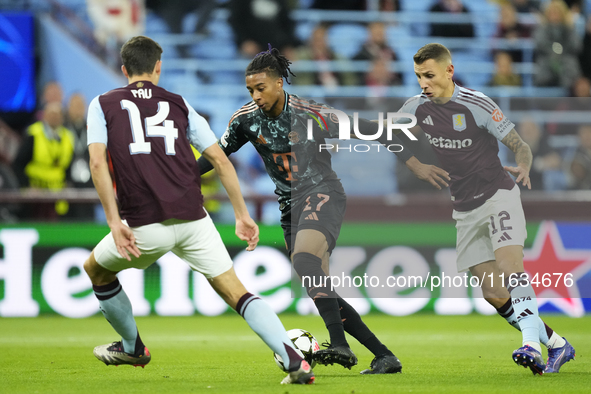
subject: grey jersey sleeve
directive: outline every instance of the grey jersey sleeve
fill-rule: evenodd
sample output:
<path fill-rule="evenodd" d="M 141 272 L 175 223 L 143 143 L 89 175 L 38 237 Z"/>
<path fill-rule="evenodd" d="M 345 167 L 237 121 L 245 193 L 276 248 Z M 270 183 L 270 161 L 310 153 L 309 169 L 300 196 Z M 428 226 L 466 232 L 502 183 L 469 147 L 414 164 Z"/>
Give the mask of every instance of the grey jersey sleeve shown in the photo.
<path fill-rule="evenodd" d="M 489 105 L 493 109 L 492 113 L 477 105 L 467 105 L 473 115 L 478 127 L 484 129 L 500 141 L 512 130 L 515 126 L 503 113 L 495 102 L 480 92 L 473 92 L 475 93 L 479 93 L 478 96 L 486 100 Z"/>
<path fill-rule="evenodd" d="M 99 101 L 99 96 L 96 96 L 89 105 L 87 117 L 87 145 L 94 143 L 101 143 L 107 146 L 108 136 L 105 116 Z"/>
<path fill-rule="evenodd" d="M 397 112 L 399 114 L 409 114 L 414 116 L 419 105 L 423 103 L 425 99 L 420 95 L 416 95 L 407 100 L 403 105 Z M 403 116 L 393 119 L 393 123 L 398 124 L 403 124 L 412 123 L 413 119 L 406 117 Z"/>
<path fill-rule="evenodd" d="M 191 144 L 201 153 L 210 146 L 217 142 L 217 139 L 206 120 L 194 110 L 190 104 L 183 98 L 183 100 L 188 110 L 188 122 L 187 137 Z"/>
<path fill-rule="evenodd" d="M 424 100 L 422 99 L 421 95 L 416 95 L 418 96 L 414 96 L 407 100 L 398 112 L 401 113 L 408 113 L 414 115 L 415 115 L 417 109 L 419 105 L 423 103 Z"/>

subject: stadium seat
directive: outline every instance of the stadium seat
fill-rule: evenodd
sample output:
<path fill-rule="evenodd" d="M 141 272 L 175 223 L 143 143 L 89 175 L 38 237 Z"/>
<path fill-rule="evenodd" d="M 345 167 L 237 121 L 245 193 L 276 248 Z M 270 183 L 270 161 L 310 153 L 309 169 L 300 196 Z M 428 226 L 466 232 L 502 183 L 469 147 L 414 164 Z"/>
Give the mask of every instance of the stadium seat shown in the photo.
<path fill-rule="evenodd" d="M 164 21 L 156 14 L 154 12 L 148 11 L 146 14 L 146 34 L 151 35 L 149 34 L 162 33 L 169 33 L 168 27 Z"/>
<path fill-rule="evenodd" d="M 403 67 L 395 70 L 403 74 L 403 82 L 410 79 L 410 80 L 414 81 L 414 73 L 412 69 L 412 57 L 418 48 L 415 48 L 407 45 L 407 38 L 412 37 L 408 26 L 401 24 L 393 26 L 388 26 L 386 30 L 387 43 L 393 48 L 396 54 L 398 61 L 403 63 Z M 410 72 L 410 76 L 406 74 Z"/>
<path fill-rule="evenodd" d="M 423 11 L 428 10 L 435 1 L 436 0 L 400 0 L 400 7 L 401 11 Z"/>
<path fill-rule="evenodd" d="M 400 43 L 404 39 L 411 37 L 411 33 L 409 28 L 407 25 L 400 23 L 401 24 L 387 26 L 386 31 L 386 35 L 388 43 L 393 47 Z"/>
<path fill-rule="evenodd" d="M 207 26 L 211 37 L 233 41 L 233 32 L 229 24 L 225 21 L 217 19 L 214 19 L 209 22 Z"/>
<path fill-rule="evenodd" d="M 469 64 L 476 62 L 490 61 L 490 52 L 488 49 L 481 51 L 477 49 L 473 50 L 452 52 L 453 62 L 455 66 L 455 71 L 456 75 L 466 87 L 473 89 L 479 89 L 482 87 L 487 85 L 491 78 L 493 69 L 492 64 L 490 72 L 480 72 L 486 70 L 480 70 L 474 73 Z"/>
<path fill-rule="evenodd" d="M 189 98 L 193 93 L 193 91 L 198 90 L 200 82 L 192 71 L 188 71 L 174 70 L 170 71 L 166 70 L 164 66 L 161 78 L 161 80 L 166 81 L 165 88 L 183 96 L 190 101 Z"/>
<path fill-rule="evenodd" d="M 436 0 L 400 0 L 400 7 L 401 11 L 416 12 L 426 12 Z M 430 29 L 429 23 L 415 20 L 405 20 L 404 22 L 413 36 L 428 36 Z"/>
<path fill-rule="evenodd" d="M 214 84 L 227 85 L 234 84 L 239 85 L 244 84 L 245 78 L 243 72 L 231 71 L 214 71 L 205 73 L 211 78 L 209 82 L 210 84 Z"/>
<path fill-rule="evenodd" d="M 395 182 L 394 167 L 395 155 L 386 151 L 378 151 L 350 153 L 349 151 L 331 152 L 333 167 L 342 182 L 346 192 L 350 196 L 375 196 L 388 194 L 394 192 L 396 187 Z M 336 140 L 332 142 L 341 146 L 349 146 L 346 142 Z M 360 143 L 356 141 L 351 144 L 356 145 Z"/>
<path fill-rule="evenodd" d="M 197 112 L 203 115 L 208 115 L 210 126 L 218 138 L 223 134 L 233 113 L 242 106 L 244 102 L 239 103 L 235 100 L 229 99 L 225 97 L 207 96 L 194 97 L 192 100 L 187 99 Z"/>
<path fill-rule="evenodd" d="M 365 26 L 358 24 L 343 23 L 331 26 L 328 31 L 328 37 L 329 44 L 333 51 L 346 58 L 351 58 L 357 53 L 367 38 L 367 30 Z"/>
<path fill-rule="evenodd" d="M 414 68 L 413 57 L 419 48 L 419 46 L 407 46 L 402 43 L 398 43 L 398 45 L 392 45 L 398 57 L 398 61 L 402 63 L 402 67 L 400 71 L 403 76 L 403 81 L 404 85 L 414 88 L 416 87 L 418 88 L 416 77 L 414 72 Z"/>
<path fill-rule="evenodd" d="M 481 90 L 482 87 L 487 86 L 492 77 L 492 73 L 468 73 L 462 74 L 460 71 L 456 74 L 466 87 L 472 89 Z"/>
<path fill-rule="evenodd" d="M 233 40 L 222 39 L 216 37 L 212 38 L 208 38 L 198 42 L 195 46 L 195 55 L 200 58 L 211 59 L 233 59 L 237 58 L 237 51 Z"/>
<path fill-rule="evenodd" d="M 463 4 L 474 14 L 485 14 L 498 15 L 498 9 L 500 8 L 497 6 L 499 5 L 487 0 L 471 0 L 469 1 L 463 1 Z"/>
<path fill-rule="evenodd" d="M 475 37 L 486 38 L 494 37 L 497 30 L 497 22 L 499 15 L 499 5 L 486 1 L 473 1 L 466 5 L 473 15 L 475 16 L 474 23 Z"/>
<path fill-rule="evenodd" d="M 296 26 L 295 31 L 296 37 L 302 41 L 303 43 L 307 43 L 313 31 L 317 24 L 313 22 L 305 21 L 307 22 L 298 22 Z"/>

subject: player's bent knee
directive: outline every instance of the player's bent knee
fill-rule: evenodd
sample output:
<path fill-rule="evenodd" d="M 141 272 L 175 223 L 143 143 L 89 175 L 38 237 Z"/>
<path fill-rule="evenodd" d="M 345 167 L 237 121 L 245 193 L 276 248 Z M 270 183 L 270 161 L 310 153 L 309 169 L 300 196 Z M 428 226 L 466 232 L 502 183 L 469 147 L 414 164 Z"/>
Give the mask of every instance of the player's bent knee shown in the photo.
<path fill-rule="evenodd" d="M 227 271 L 215 277 L 208 279 L 212 287 L 216 292 L 230 307 L 235 308 L 238 302 L 243 295 L 247 293 L 247 290 L 237 276 L 233 268 L 232 268 Z"/>
<path fill-rule="evenodd" d="M 486 301 L 490 304 L 497 309 L 501 308 L 506 303 L 508 299 L 506 298 L 485 298 Z"/>
<path fill-rule="evenodd" d="M 323 275 L 324 273 L 322 270 L 322 259 L 319 257 L 309 253 L 305 252 L 301 252 L 293 255 L 293 263 L 294 269 L 298 275 L 302 278 L 306 276 Z"/>
<path fill-rule="evenodd" d="M 293 258 L 293 262 L 294 268 L 300 277 L 303 285 L 307 290 L 308 296 L 314 300 L 319 297 L 325 297 L 336 298 L 337 296 L 333 289 L 331 279 L 325 273 L 322 268 L 322 259 L 309 253 L 302 252 L 294 255 Z"/>
<path fill-rule="evenodd" d="M 505 299 L 509 298 L 510 296 L 505 287 L 501 286 L 497 287 L 484 287 L 482 288 L 483 296 L 486 300 Z"/>
<path fill-rule="evenodd" d="M 94 257 L 94 252 L 91 252 L 91 253 L 88 259 L 84 262 L 83 267 L 85 271 L 91 280 L 96 276 L 96 265 L 98 265 L 95 258 Z"/>
<path fill-rule="evenodd" d="M 92 272 L 91 267 L 90 258 L 89 258 L 84 262 L 83 267 L 88 276 L 90 277 Z"/>
<path fill-rule="evenodd" d="M 116 272 L 110 271 L 99 265 L 94 256 L 94 251 L 93 251 L 83 265 L 84 269 L 89 277 L 93 285 L 97 285 L 99 286 L 108 284 L 112 282 L 116 279 Z"/>

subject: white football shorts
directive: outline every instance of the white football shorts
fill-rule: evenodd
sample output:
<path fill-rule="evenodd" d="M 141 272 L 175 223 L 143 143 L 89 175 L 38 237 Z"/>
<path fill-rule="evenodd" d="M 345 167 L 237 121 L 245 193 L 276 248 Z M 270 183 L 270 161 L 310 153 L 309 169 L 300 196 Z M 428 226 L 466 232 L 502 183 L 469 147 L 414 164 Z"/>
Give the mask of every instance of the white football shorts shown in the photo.
<path fill-rule="evenodd" d="M 122 257 L 117 250 L 111 233 L 104 237 L 94 249 L 95 258 L 99 265 L 111 271 L 117 272 L 129 268 L 145 269 L 165 254 L 170 251 L 189 264 L 192 270 L 202 273 L 206 278 L 213 278 L 229 270 L 233 264 L 219 233 L 215 227 L 209 215 L 202 219 L 191 221 L 186 220 L 170 219 L 161 223 L 157 223 L 131 228 L 136 238 L 136 244 L 142 255 L 138 259 L 131 255 L 131 262 Z"/>
<path fill-rule="evenodd" d="M 457 235 L 457 266 L 458 272 L 465 272 L 471 267 L 484 262 L 495 260 L 494 251 L 504 246 L 515 245 L 523 246 L 527 235 L 525 218 L 520 198 L 520 190 L 516 184 L 512 190 L 500 189 L 481 206 L 473 210 L 464 212 L 453 211 L 453 217 L 456 221 Z"/>

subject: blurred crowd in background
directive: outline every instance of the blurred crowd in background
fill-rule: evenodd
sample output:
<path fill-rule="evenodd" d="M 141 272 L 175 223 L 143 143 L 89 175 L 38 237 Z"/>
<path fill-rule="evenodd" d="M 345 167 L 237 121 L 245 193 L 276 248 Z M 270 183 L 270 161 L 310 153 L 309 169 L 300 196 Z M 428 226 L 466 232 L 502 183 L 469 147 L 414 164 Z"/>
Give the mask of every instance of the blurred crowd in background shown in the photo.
<path fill-rule="evenodd" d="M 376 109 L 385 103 L 378 99 L 387 95 L 386 87 L 417 84 L 413 74 L 395 66 L 402 61 L 408 61 L 409 51 L 400 52 L 395 42 L 400 25 L 395 22 L 358 22 L 314 21 L 298 22 L 292 17 L 294 10 L 317 10 L 395 13 L 422 2 L 424 10 L 434 14 L 449 13 L 449 23 L 432 22 L 422 28 L 433 38 L 477 38 L 481 29 L 476 22 L 453 23 L 453 16 L 475 14 L 474 4 L 479 2 L 452 0 L 405 1 L 401 0 L 291 0 L 88 0 L 82 3 L 97 42 L 108 51 L 116 51 L 129 37 L 140 34 L 190 35 L 197 43 L 188 40 L 165 47 L 165 57 L 190 59 L 199 55 L 197 44 L 215 36 L 220 28 L 209 23 L 213 14 L 221 8 L 227 10 L 226 29 L 232 32 L 230 55 L 233 59 L 251 59 L 271 43 L 295 63 L 308 60 L 316 61 L 314 68 L 298 72 L 292 82 L 295 87 L 314 85 L 332 89 L 345 86 L 366 86 L 364 109 Z M 486 57 L 494 66 L 494 71 L 478 85 L 456 65 L 456 83 L 485 91 L 482 87 L 524 87 L 527 73 L 515 72 L 519 65 L 533 60 L 535 71 L 530 73 L 532 86 L 562 88 L 563 95 L 552 100 L 552 111 L 590 111 L 591 105 L 591 3 L 583 0 L 499 0 L 487 2 L 499 11 L 491 37 L 515 42 L 528 38 L 533 44 L 533 58 L 528 60 L 521 46 L 504 45 L 502 49 L 489 48 Z M 38 90 L 38 107 L 27 126 L 14 131 L 21 137 L 18 152 L 11 163 L 0 163 L 0 190 L 35 188 L 58 190 L 65 188 L 92 188 L 86 143 L 86 109 L 90 98 L 78 91 L 65 98 L 59 81 L 46 81 Z M 532 189 L 548 192 L 591 189 L 591 124 L 583 124 L 542 121 L 533 117 L 524 117 L 515 122 L 519 133 L 532 149 L 534 159 L 531 171 Z M 13 204 L 0 206 L 0 220 L 100 220 L 101 214 L 94 204 L 68 204 L 63 201 L 54 204 L 39 204 L 34 209 Z M 246 195 L 272 194 L 274 188 L 257 154 L 233 159 Z M 403 165 L 393 165 L 389 171 L 394 181 L 390 193 L 433 192 L 429 185 L 417 182 Z M 364 38 L 354 49 L 336 51 L 329 38 L 341 31 L 344 36 L 362 31 Z M 198 85 L 219 84 L 219 78 L 240 81 L 243 74 L 220 76 L 214 73 L 197 69 L 193 77 Z M 422 162 L 438 164 L 425 137 L 410 145 Z M 367 61 L 369 66 L 361 70 L 330 67 L 331 61 Z M 204 193 L 210 197 L 220 190 L 214 175 L 205 180 Z M 279 213 L 274 203 L 262 215 L 266 222 L 277 222 Z M 208 208 L 213 213 L 223 215 L 223 205 L 211 199 Z M 453 57 L 464 59 L 475 54 L 452 50 Z M 70 0 L 61 5 L 72 7 L 80 12 L 80 3 Z M 505 164 L 510 164 L 506 150 L 502 149 L 500 155 Z M 570 143 L 556 143 L 558 137 L 566 137 Z M 380 110 L 397 111 L 406 98 L 402 98 L 398 107 Z M 164 73 L 161 85 L 170 88 Z M 196 106 L 199 113 L 208 118 L 208 113 Z M 231 113 L 240 107 L 226 109 Z M 224 130 L 214 130 L 219 136 Z"/>

